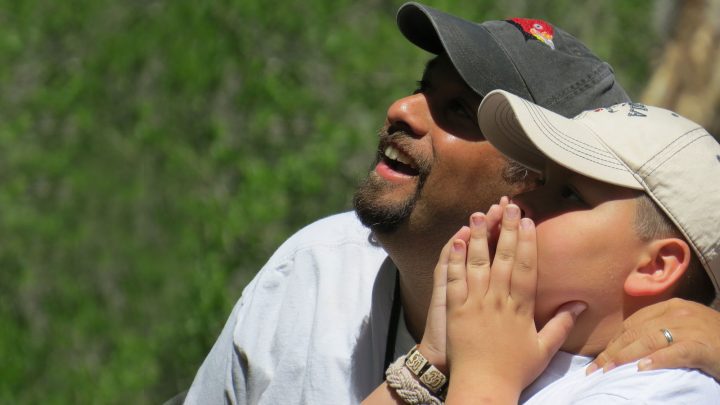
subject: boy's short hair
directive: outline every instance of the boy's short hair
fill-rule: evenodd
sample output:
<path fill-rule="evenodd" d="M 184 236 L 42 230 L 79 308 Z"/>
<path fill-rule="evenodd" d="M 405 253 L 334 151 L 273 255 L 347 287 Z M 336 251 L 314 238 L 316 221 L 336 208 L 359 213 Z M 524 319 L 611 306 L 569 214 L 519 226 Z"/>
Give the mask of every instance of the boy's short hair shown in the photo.
<path fill-rule="evenodd" d="M 486 137 L 502 154 L 541 174 L 549 160 L 587 177 L 607 183 L 646 192 L 638 203 L 653 210 L 643 209 L 639 219 L 639 235 L 653 236 L 670 231 L 683 238 L 690 246 L 700 268 L 705 270 L 706 279 L 697 275 L 698 271 L 685 271 L 689 274 L 675 289 L 676 294 L 690 294 L 704 303 L 720 290 L 720 183 L 720 144 L 701 126 L 671 111 L 635 103 L 624 103 L 581 113 L 574 118 L 568 119 L 505 91 L 497 90 L 488 94 L 483 100 L 478 111 L 479 126 Z M 713 294 L 700 293 L 696 296 L 698 284 L 712 285 Z"/>
<path fill-rule="evenodd" d="M 648 241 L 670 237 L 685 239 L 680 232 L 670 220 L 655 204 L 647 194 L 641 194 L 635 199 L 636 205 L 634 228 L 639 238 L 644 241 Z M 712 283 L 694 251 L 691 251 L 691 259 L 687 269 L 677 284 L 673 295 L 675 297 L 700 303 L 708 306 L 712 304 L 717 295 Z"/>

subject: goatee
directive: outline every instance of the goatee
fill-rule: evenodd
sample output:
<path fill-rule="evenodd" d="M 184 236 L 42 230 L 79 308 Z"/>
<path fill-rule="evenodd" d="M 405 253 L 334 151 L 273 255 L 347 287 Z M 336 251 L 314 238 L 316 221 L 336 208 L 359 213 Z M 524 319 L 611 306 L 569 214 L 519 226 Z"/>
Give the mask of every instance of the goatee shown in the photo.
<path fill-rule="evenodd" d="M 396 144 L 405 144 L 409 147 L 408 141 L 412 140 L 412 136 L 402 131 L 388 132 L 392 129 L 384 128 L 379 135 L 380 139 L 377 157 L 373 166 L 368 175 L 359 185 L 353 197 L 353 205 L 356 213 L 361 222 L 375 233 L 388 234 L 395 232 L 402 224 L 408 220 L 414 209 L 430 171 L 431 164 L 430 160 L 415 156 L 415 162 L 418 172 L 415 192 L 403 201 L 392 204 L 383 201 L 383 195 L 391 191 L 393 186 L 373 172 L 374 168 L 384 157 L 383 151 L 385 146 L 392 142 Z"/>
<path fill-rule="evenodd" d="M 382 193 L 385 185 L 379 183 L 378 179 L 368 175 L 361 183 L 356 190 L 353 199 L 353 204 L 356 214 L 362 223 L 369 228 L 375 233 L 387 234 L 395 232 L 399 227 L 403 223 L 409 218 L 414 208 L 420 188 L 419 187 L 415 194 L 404 201 L 394 205 L 383 205 L 378 202 L 378 195 Z"/>

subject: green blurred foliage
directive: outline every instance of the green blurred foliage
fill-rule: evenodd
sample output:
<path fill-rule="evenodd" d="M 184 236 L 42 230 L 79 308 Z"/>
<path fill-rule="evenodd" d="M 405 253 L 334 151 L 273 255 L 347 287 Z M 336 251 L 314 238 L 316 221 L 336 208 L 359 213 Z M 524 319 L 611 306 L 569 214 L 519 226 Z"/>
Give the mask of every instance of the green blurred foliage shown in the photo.
<path fill-rule="evenodd" d="M 134 1 L 80 0 L 53 2 L 35 0 L 0 1 L 0 360 L 0 403 L 158 403 L 187 388 L 244 286 L 276 247 L 293 232 L 314 219 L 349 208 L 352 189 L 368 168 L 385 110 L 393 100 L 412 91 L 428 55 L 406 43 L 394 26 L 394 14 L 401 1 L 299 0 Z M 436 0 L 427 3 L 474 20 L 520 16 L 547 18 L 582 38 L 603 57 L 611 61 L 628 90 L 637 95 L 648 74 L 648 61 L 659 45 L 651 26 L 651 1 L 578 2 L 569 0 L 460 2 Z"/>

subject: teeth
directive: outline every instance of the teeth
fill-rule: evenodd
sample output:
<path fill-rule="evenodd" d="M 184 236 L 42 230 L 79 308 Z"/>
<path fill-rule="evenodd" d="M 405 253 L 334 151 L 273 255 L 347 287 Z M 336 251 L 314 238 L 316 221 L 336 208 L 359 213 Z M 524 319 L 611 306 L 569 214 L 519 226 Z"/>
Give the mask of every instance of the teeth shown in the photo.
<path fill-rule="evenodd" d="M 396 160 L 404 164 L 412 166 L 412 162 L 409 157 L 393 146 L 389 144 L 384 151 L 385 156 L 392 160 Z"/>
<path fill-rule="evenodd" d="M 396 149 L 391 146 L 387 146 L 384 152 L 385 155 L 389 158 L 395 160 L 397 157 L 399 153 Z"/>

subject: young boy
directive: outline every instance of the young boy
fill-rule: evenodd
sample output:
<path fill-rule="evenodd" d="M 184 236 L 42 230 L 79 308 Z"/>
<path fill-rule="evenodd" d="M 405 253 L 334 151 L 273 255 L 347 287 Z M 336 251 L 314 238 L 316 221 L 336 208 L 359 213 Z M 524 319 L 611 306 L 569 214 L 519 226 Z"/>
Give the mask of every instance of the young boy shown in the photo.
<path fill-rule="evenodd" d="M 585 366 L 607 345 L 629 315 L 650 304 L 680 296 L 709 305 L 720 287 L 720 145 L 700 126 L 665 109 L 629 103 L 582 113 L 573 119 L 567 119 L 509 93 L 495 90 L 484 98 L 477 117 L 484 136 L 505 155 L 541 176 L 542 186 L 513 198 L 513 204 L 504 204 L 501 230 L 494 259 L 488 248 L 488 224 L 493 224 L 492 215 L 472 214 L 469 230 L 460 230 L 443 251 L 436 270 L 440 278 L 446 278 L 447 330 L 447 366 L 437 355 L 444 343 L 425 336 L 418 350 L 389 368 L 388 379 L 397 401 L 426 393 L 437 394 L 445 389 L 440 373 L 449 369 L 448 403 L 520 403 L 531 404 L 657 403 L 720 404 L 720 384 L 698 371 L 685 369 L 638 372 L 636 363 L 585 376 Z M 672 330 L 658 329 L 657 338 L 673 344 Z M 417 390 L 407 376 L 425 382 Z M 428 318 L 428 325 L 441 325 L 444 320 Z M 430 358 L 431 368 L 421 355 Z"/>

